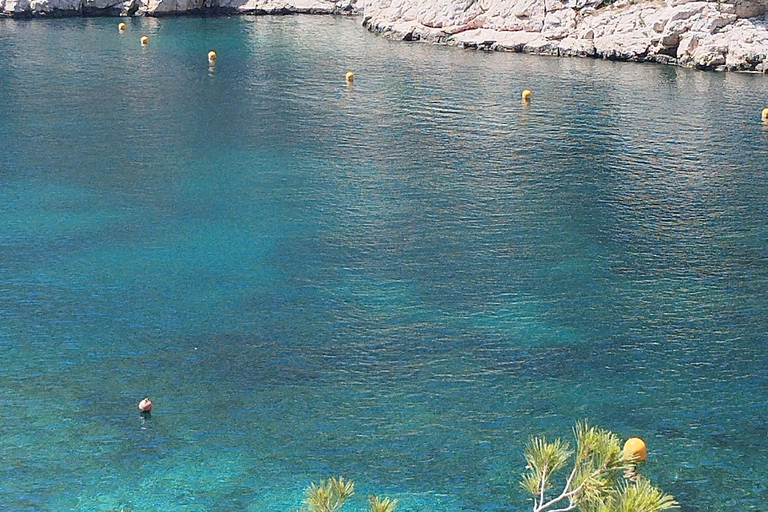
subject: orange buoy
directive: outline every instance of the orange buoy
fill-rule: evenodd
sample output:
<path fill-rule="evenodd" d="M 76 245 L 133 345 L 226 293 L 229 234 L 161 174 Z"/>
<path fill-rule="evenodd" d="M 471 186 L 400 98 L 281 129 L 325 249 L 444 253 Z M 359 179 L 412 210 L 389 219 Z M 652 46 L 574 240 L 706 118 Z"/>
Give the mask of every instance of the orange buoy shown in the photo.
<path fill-rule="evenodd" d="M 640 437 L 630 437 L 625 443 L 623 451 L 624 458 L 634 461 L 645 461 L 647 456 L 647 448 L 645 443 Z"/>
<path fill-rule="evenodd" d="M 345 80 L 347 84 L 352 84 L 354 80 L 354 72 L 350 71 L 348 71 L 345 76 Z"/>
<path fill-rule="evenodd" d="M 143 35 L 140 39 L 141 44 L 142 46 L 146 46 L 148 43 L 149 38 L 145 35 Z"/>
<path fill-rule="evenodd" d="M 762 111 L 762 120 L 764 121 L 768 121 L 768 108 L 764 108 Z"/>
<path fill-rule="evenodd" d="M 147 413 L 151 411 L 153 406 L 152 402 L 147 398 L 145 398 L 139 402 L 138 407 L 141 412 L 143 412 Z"/>

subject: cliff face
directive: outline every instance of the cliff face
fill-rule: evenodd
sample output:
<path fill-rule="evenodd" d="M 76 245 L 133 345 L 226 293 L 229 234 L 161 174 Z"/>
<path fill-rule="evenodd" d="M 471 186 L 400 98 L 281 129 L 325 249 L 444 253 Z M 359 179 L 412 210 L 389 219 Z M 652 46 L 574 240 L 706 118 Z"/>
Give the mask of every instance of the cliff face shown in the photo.
<path fill-rule="evenodd" d="M 193 12 L 248 13 L 256 14 L 364 12 L 364 26 L 375 32 L 406 40 L 421 40 L 481 49 L 514 51 L 565 56 L 578 56 L 619 60 L 661 62 L 705 69 L 768 72 L 768 0 L 731 0 L 711 1 L 689 0 L 0 0 L 0 15 L 13 16 L 118 15 L 156 15 Z"/>
<path fill-rule="evenodd" d="M 364 12 L 364 23 L 370 30 L 406 40 L 426 40 L 468 47 L 568 56 L 580 56 L 621 60 L 661 62 L 706 69 L 768 72 L 768 0 L 732 0 L 728 3 L 686 0 L 459 0 L 359 0 L 358 5 Z"/>

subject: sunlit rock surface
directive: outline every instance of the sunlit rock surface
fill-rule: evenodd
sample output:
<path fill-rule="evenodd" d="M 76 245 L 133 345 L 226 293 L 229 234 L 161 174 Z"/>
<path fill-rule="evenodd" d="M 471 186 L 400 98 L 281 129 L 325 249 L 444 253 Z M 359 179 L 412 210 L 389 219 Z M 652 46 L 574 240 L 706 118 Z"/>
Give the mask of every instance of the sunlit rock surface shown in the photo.
<path fill-rule="evenodd" d="M 768 25 L 767 20 L 768 0 L 734 0 L 730 3 L 677 0 L 657 1 L 547 0 L 432 0 L 427 2 L 415 0 L 362 0 L 356 5 L 364 14 L 364 23 L 370 30 L 406 40 L 423 40 L 482 49 L 493 49 L 567 56 L 579 56 L 621 60 L 672 63 L 704 69 L 753 71 L 768 71 Z"/>

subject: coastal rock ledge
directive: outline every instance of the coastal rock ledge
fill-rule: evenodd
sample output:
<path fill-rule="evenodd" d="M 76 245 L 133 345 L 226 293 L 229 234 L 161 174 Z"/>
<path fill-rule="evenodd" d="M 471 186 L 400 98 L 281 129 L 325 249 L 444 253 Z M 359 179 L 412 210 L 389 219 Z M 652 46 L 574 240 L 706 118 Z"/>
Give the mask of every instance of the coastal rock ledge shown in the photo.
<path fill-rule="evenodd" d="M 363 13 L 363 24 L 370 30 L 390 37 L 411 41 L 422 41 L 480 49 L 672 64 L 708 70 L 746 71 L 768 73 L 768 0 L 733 0 L 711 1 L 685 0 L 0 0 L 0 16 L 23 17 L 45 16 L 146 15 L 152 16 L 188 13 L 241 14 L 274 14 L 305 13 L 320 14 Z"/>
<path fill-rule="evenodd" d="M 109 16 L 154 16 L 182 14 L 291 14 L 297 13 L 308 14 L 331 14 L 356 13 L 355 0 L 0 0 L 0 16 L 19 17 Z"/>
<path fill-rule="evenodd" d="M 734 0 L 717 2 L 683 0 L 464 0 L 362 0 L 358 7 L 364 14 L 364 24 L 369 30 L 405 40 L 422 40 L 470 48 L 510 51 L 563 56 L 580 56 L 615 60 L 665 63 L 710 70 L 754 71 L 768 73 L 768 0 Z"/>

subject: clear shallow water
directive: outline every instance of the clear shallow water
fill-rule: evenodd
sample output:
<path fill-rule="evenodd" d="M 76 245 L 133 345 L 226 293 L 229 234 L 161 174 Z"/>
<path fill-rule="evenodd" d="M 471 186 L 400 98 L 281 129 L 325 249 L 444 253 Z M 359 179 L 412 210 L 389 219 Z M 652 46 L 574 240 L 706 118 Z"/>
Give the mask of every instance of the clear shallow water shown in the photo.
<path fill-rule="evenodd" d="M 358 20 L 293 16 L 268 18 L 130 19 L 127 34 L 118 35 L 115 19 L 0 21 L 0 511 L 105 510 L 124 507 L 137 511 L 286 511 L 299 506 L 307 483 L 339 473 L 358 482 L 357 510 L 370 492 L 397 497 L 402 511 L 492 511 L 529 509 L 517 483 L 528 435 L 567 436 L 575 420 L 587 418 L 622 435 L 642 435 L 651 449 L 645 471 L 689 511 L 758 510 L 766 491 L 768 391 L 767 132 L 758 117 L 768 98 L 768 82 L 761 76 L 702 73 L 668 67 L 476 52 L 388 41 L 363 31 Z M 156 404 L 151 420 L 142 421 L 135 404 L 147 394 Z M 215 70 L 208 72 L 205 54 L 214 47 L 220 56 Z M 528 109 L 518 99 L 526 86 L 535 91 Z M 342 83 L 347 68 L 357 72 L 353 88 Z M 137 42 L 143 33 L 151 35 L 147 49 Z"/>

